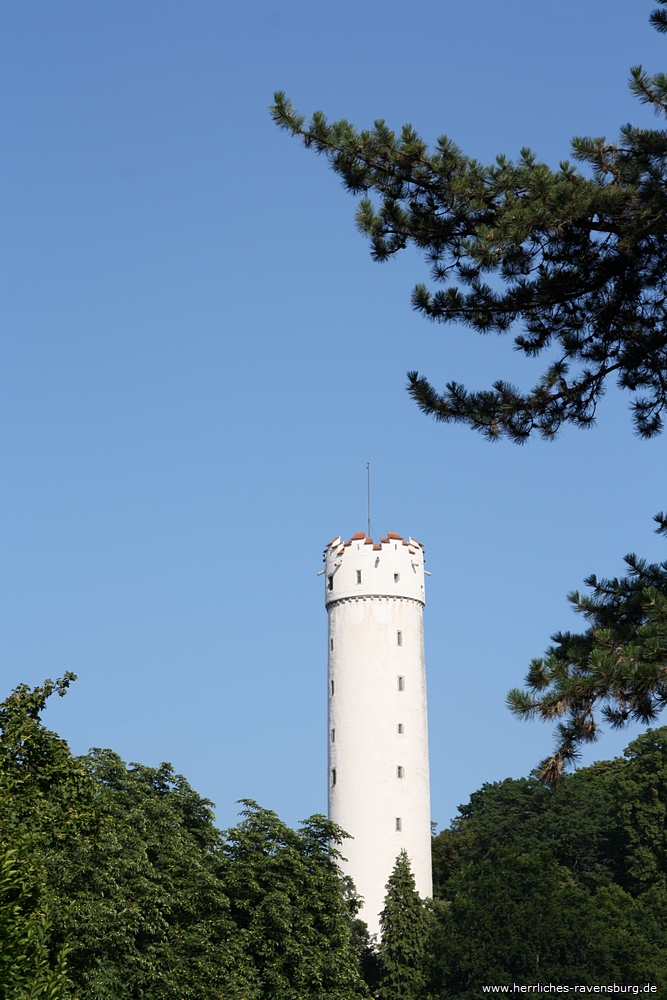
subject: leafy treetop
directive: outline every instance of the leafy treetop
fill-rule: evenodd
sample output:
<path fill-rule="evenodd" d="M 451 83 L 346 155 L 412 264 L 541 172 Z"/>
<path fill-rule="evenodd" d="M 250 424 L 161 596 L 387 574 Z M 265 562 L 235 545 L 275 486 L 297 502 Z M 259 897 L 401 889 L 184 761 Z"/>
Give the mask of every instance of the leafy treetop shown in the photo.
<path fill-rule="evenodd" d="M 359 953 L 353 923 L 358 906 L 357 896 L 335 862 L 343 831 L 321 816 L 313 816 L 294 832 L 273 813 L 247 801 L 240 825 L 225 832 L 215 829 L 211 803 L 197 794 L 166 762 L 156 768 L 124 763 L 114 751 L 97 749 L 75 758 L 65 741 L 41 725 L 40 716 L 50 694 L 64 693 L 72 676 L 33 689 L 22 685 L 0 704 L 0 939 L 8 941 L 6 961 L 0 960 L 0 1000 L 4 1000 L 3 980 L 34 985 L 33 995 L 55 1000 L 71 994 L 82 1000 L 258 1000 L 280 996 L 282 1000 L 348 1000 L 369 995 L 359 970 Z M 28 996 L 27 991 L 7 994 L 8 998 Z"/>

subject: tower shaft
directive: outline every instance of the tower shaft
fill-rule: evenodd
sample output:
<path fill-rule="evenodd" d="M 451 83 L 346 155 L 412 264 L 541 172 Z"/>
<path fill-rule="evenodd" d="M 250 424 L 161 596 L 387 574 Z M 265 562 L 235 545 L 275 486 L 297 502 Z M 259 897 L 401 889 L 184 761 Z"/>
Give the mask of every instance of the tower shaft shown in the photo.
<path fill-rule="evenodd" d="M 343 870 L 352 877 L 364 903 L 360 916 L 367 922 L 371 935 L 378 932 L 387 881 L 400 851 L 406 849 L 421 896 L 432 896 L 430 810 L 426 687 L 423 630 L 424 584 L 424 556 L 421 544 L 390 533 L 379 545 L 360 534 L 343 545 L 338 538 L 325 550 L 325 591 L 329 622 L 328 718 L 329 770 L 329 817 L 353 837 L 343 844 Z"/>

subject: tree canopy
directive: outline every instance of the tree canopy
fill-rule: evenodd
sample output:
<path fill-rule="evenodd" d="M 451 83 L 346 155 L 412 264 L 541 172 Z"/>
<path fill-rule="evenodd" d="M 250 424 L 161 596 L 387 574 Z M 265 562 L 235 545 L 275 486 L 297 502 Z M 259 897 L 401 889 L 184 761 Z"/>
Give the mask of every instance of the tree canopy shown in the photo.
<path fill-rule="evenodd" d="M 667 728 L 650 730 L 631 743 L 622 758 L 605 761 L 564 776 L 558 784 L 549 788 L 536 776 L 483 785 L 459 811 L 459 816 L 433 840 L 434 899 L 434 935 L 427 948 L 425 997 L 479 996 L 482 984 L 547 981 L 573 984 L 650 982 L 662 990 L 667 983 L 667 870 L 665 862 L 667 803 Z"/>
<path fill-rule="evenodd" d="M 23 842 L 16 846 L 0 847 L 0 1000 L 63 1000 L 68 995 L 67 982 L 67 944 L 54 951 L 50 945 L 52 922 L 47 899 L 39 899 L 42 880 L 35 871 Z"/>
<path fill-rule="evenodd" d="M 646 982 L 667 987 L 667 728 L 651 730 L 629 745 L 624 757 L 567 774 L 552 788 L 535 776 L 482 786 L 459 811 L 457 819 L 433 840 L 434 900 L 419 899 L 406 853 L 400 853 L 387 885 L 379 948 L 371 948 L 356 915 L 359 900 L 336 864 L 342 832 L 321 816 L 312 816 L 295 831 L 254 802 L 244 802 L 240 824 L 226 831 L 216 830 L 209 805 L 167 763 L 155 768 L 125 763 L 111 750 L 98 750 L 76 758 L 61 737 L 45 728 L 39 718 L 50 694 L 65 692 L 72 676 L 32 689 L 22 685 L 0 705 L 0 992 L 1 1000 L 153 1000 L 350 1000 L 374 996 L 381 1000 L 439 1000 L 478 996 L 482 985 L 515 981 Z"/>
<path fill-rule="evenodd" d="M 451 380 L 441 393 L 418 371 L 408 373 L 408 391 L 422 411 L 441 421 L 465 423 L 493 440 L 503 436 L 523 443 L 534 432 L 551 440 L 565 423 L 585 428 L 594 422 L 597 405 L 611 378 L 631 395 L 631 410 L 637 434 L 649 438 L 662 431 L 667 400 L 667 130 L 624 125 L 616 143 L 603 138 L 574 137 L 571 157 L 553 170 L 526 147 L 515 162 L 502 154 L 488 167 L 467 156 L 444 134 L 432 150 L 410 124 L 397 135 L 379 118 L 371 129 L 359 131 L 345 119 L 330 123 L 320 110 L 307 123 L 282 92 L 275 92 L 271 113 L 277 125 L 323 155 L 349 192 L 363 195 L 356 213 L 357 228 L 370 240 L 372 258 L 384 262 L 411 244 L 426 256 L 437 291 L 419 283 L 412 293 L 413 308 L 434 322 L 459 322 L 479 332 L 503 334 L 516 327 L 514 348 L 528 357 L 547 355 L 548 364 L 538 383 L 527 393 L 500 379 L 487 390 L 471 391 Z M 667 113 L 667 74 L 649 75 L 638 65 L 631 70 L 630 88 L 636 97 L 663 118 Z M 658 31 L 667 32 L 667 0 L 649 18 Z"/>
<path fill-rule="evenodd" d="M 322 816 L 311 817 L 295 832 L 273 813 L 247 801 L 240 824 L 225 832 L 215 828 L 211 805 L 169 766 L 126 765 L 113 750 L 94 750 L 82 757 L 74 756 L 64 740 L 44 727 L 39 717 L 52 693 L 64 694 L 74 675 L 32 689 L 22 684 L 0 706 L 0 928 L 13 944 L 0 961 L 0 997 L 22 1000 L 29 995 L 56 1000 L 71 995 L 83 1000 L 268 1000 L 278 995 L 287 1000 L 346 1000 L 369 995 L 359 970 L 359 950 L 353 924 L 359 901 L 335 861 L 343 833 Z M 24 980 L 34 984 L 33 994 L 19 991 Z"/>

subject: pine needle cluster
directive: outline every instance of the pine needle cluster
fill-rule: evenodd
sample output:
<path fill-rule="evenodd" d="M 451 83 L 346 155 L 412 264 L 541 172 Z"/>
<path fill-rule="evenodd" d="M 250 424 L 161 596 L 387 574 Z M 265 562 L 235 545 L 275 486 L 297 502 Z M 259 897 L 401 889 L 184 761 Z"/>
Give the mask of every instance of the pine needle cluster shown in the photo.
<path fill-rule="evenodd" d="M 512 689 L 507 696 L 508 707 L 518 718 L 557 721 L 555 751 L 540 764 L 540 775 L 550 785 L 559 780 L 564 767 L 580 758 L 580 745 L 597 741 L 600 733 L 600 719 L 618 730 L 633 721 L 647 724 L 655 719 L 667 703 L 667 561 L 655 565 L 631 553 L 624 558 L 629 572 L 621 578 L 599 579 L 593 574 L 584 581 L 591 593 L 582 595 L 576 590 L 567 596 L 575 611 L 583 615 L 590 626 L 582 633 L 558 632 L 552 636 L 553 646 L 548 648 L 544 656 L 533 660 L 525 679 L 526 690 Z M 663 513 L 655 516 L 658 534 L 667 535 L 667 518 Z"/>
<path fill-rule="evenodd" d="M 534 432 L 551 440 L 565 423 L 589 428 L 610 379 L 630 393 L 634 427 L 646 439 L 662 431 L 667 395 L 667 131 L 624 125 L 616 142 L 600 137 L 574 137 L 570 156 L 554 171 L 525 147 L 515 162 L 500 154 L 489 167 L 467 156 L 444 134 L 431 150 L 411 125 L 405 125 L 397 136 L 382 119 L 361 132 L 345 119 L 330 123 L 322 112 L 316 112 L 308 124 L 282 92 L 275 93 L 271 113 L 277 125 L 323 155 L 351 193 L 363 195 L 356 212 L 357 227 L 370 241 L 373 260 L 386 261 L 411 244 L 425 255 L 436 290 L 419 283 L 412 292 L 413 308 L 432 321 L 460 323 L 484 334 L 516 330 L 514 348 L 527 357 L 547 356 L 551 359 L 537 384 L 527 393 L 500 379 L 488 390 L 472 391 L 451 380 L 441 393 L 418 371 L 408 372 L 408 391 L 422 411 L 440 421 L 465 423 L 492 440 L 505 436 L 521 444 Z M 630 91 L 660 117 L 667 116 L 667 74 L 649 75 L 640 65 L 631 69 Z M 659 32 L 667 31 L 667 0 L 661 0 L 650 21 Z"/>

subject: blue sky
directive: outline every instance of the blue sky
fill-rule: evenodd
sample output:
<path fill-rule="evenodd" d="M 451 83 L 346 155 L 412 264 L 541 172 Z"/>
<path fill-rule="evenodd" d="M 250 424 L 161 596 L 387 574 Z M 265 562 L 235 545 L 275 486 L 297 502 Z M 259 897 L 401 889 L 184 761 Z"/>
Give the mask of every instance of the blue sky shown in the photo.
<path fill-rule="evenodd" d="M 413 535 L 425 543 L 430 572 L 426 613 L 433 817 L 442 827 L 481 783 L 526 773 L 551 748 L 550 728 L 514 721 L 503 700 L 556 629 L 578 627 L 564 596 L 589 573 L 618 574 L 626 551 L 665 558 L 650 517 L 665 503 L 665 438 L 643 443 L 633 436 L 625 397 L 609 392 L 594 431 L 564 431 L 557 443 L 489 444 L 465 428 L 437 426 L 417 412 L 404 391 L 406 370 L 417 369 L 439 385 L 452 378 L 479 389 L 500 376 L 527 387 L 541 368 L 513 355 L 510 340 L 429 324 L 410 311 L 410 289 L 428 273 L 416 253 L 377 266 L 353 226 L 354 202 L 321 160 L 276 129 L 266 112 L 274 90 L 283 88 L 304 114 L 319 108 L 363 127 L 382 116 L 395 128 L 408 120 L 430 141 L 444 132 L 481 161 L 529 145 L 552 166 L 567 155 L 573 134 L 616 135 L 622 122 L 653 122 L 627 92 L 628 66 L 665 67 L 665 42 L 647 25 L 651 3 L 592 0 L 555 4 L 458 2 L 275 2 L 4 0 L 0 6 L 0 85 L 2 90 L 0 444 L 0 668 L 2 691 L 74 670 L 80 680 L 46 715 L 77 752 L 108 745 L 133 762 L 169 761 L 216 804 L 220 824 L 234 823 L 239 797 L 255 798 L 291 823 L 326 808 L 326 618 L 319 570 L 324 543 L 365 526 L 365 464 L 372 462 L 374 527 Z M 607 734 L 584 761 L 618 754 L 632 734 Z"/>

